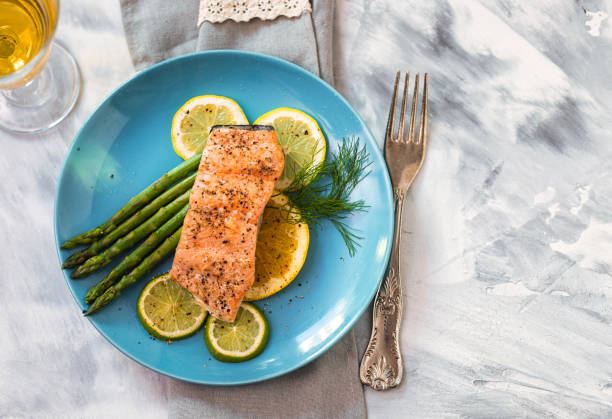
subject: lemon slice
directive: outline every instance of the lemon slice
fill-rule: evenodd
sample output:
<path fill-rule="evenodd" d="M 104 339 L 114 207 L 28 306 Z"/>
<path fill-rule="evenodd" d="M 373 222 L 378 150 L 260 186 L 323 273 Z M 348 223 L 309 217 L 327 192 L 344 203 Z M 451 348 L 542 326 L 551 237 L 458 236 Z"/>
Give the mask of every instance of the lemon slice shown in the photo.
<path fill-rule="evenodd" d="M 157 338 L 165 341 L 182 339 L 193 335 L 203 324 L 207 315 L 206 311 L 196 300 L 192 294 L 172 280 L 168 272 L 155 278 L 146 285 L 139 296 L 137 304 L 137 314 L 144 328 L 152 335 Z"/>
<path fill-rule="evenodd" d="M 224 97 L 212 95 L 193 97 L 183 105 L 174 115 L 171 132 L 172 141 L 175 152 L 185 160 L 202 151 L 208 139 L 210 128 L 215 125 L 240 125 L 249 124 L 247 119 L 239 105 L 231 99 Z"/>
<path fill-rule="evenodd" d="M 204 339 L 207 347 L 212 356 L 218 360 L 225 362 L 242 362 L 253 358 L 260 354 L 267 344 L 269 333 L 269 328 L 268 323 L 263 314 L 255 305 L 248 303 L 242 303 L 238 311 L 235 321 L 232 323 L 225 322 L 210 316 L 206 322 L 204 333 Z"/>
<path fill-rule="evenodd" d="M 311 117 L 305 113 L 296 109 L 286 108 L 278 108 L 259 117 L 253 124 L 273 126 L 285 156 L 284 170 L 275 187 L 279 190 L 285 190 L 292 182 L 296 174 L 304 167 L 310 165 L 316 165 L 324 161 L 326 152 L 326 143 L 325 138 L 317 122 Z M 312 177 L 303 183 L 308 184 Z"/>
<path fill-rule="evenodd" d="M 289 200 L 285 195 L 279 194 L 271 198 L 264 212 L 258 236 L 256 249 L 255 280 L 245 297 L 246 301 L 260 300 L 281 290 L 293 281 L 300 271 L 305 261 L 309 245 L 309 229 L 307 224 L 303 223 L 297 224 L 288 222 L 288 217 L 298 220 L 297 208 L 293 207 L 289 215 L 287 209 L 291 204 Z"/>

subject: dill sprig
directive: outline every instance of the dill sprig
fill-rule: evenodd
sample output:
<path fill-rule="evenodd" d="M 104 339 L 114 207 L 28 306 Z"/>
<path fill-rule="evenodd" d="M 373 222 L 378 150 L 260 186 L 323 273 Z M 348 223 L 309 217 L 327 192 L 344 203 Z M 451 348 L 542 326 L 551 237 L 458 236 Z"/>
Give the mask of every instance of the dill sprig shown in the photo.
<path fill-rule="evenodd" d="M 318 227 L 323 219 L 328 219 L 341 235 L 347 247 L 350 257 L 354 255 L 359 244 L 360 237 L 354 229 L 345 222 L 352 212 L 365 211 L 369 206 L 362 200 L 351 201 L 350 196 L 355 188 L 370 172 L 367 170 L 371 163 L 365 146 L 361 146 L 358 138 L 348 139 L 344 138 L 336 153 L 332 153 L 328 160 L 322 163 L 305 165 L 297 174 L 285 193 L 290 199 L 295 208 L 289 204 L 283 209 L 287 216 L 287 221 L 291 223 L 306 223 L 314 228 Z"/>

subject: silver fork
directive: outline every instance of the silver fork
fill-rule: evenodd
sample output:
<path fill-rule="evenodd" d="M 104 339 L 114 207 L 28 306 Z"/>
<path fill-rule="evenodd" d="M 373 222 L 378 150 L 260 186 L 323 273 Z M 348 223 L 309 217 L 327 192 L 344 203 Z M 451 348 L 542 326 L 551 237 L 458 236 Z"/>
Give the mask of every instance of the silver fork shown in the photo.
<path fill-rule="evenodd" d="M 427 114 L 428 74 L 425 72 L 418 136 L 416 130 L 417 105 L 419 93 L 419 74 L 416 74 L 408 132 L 404 131 L 409 80 L 410 76 L 406 72 L 398 134 L 394 137 L 395 111 L 397 104 L 397 96 L 401 72 L 397 71 L 389 118 L 385 138 L 385 158 L 392 182 L 395 207 L 395 228 L 391 254 L 387 275 L 378 291 L 374 301 L 372 334 L 360 367 L 360 380 L 376 390 L 385 390 L 399 385 L 403 375 L 403 368 L 399 342 L 399 336 L 403 307 L 399 246 L 401 237 L 401 218 L 405 193 L 421 168 L 426 153 L 427 143 Z"/>

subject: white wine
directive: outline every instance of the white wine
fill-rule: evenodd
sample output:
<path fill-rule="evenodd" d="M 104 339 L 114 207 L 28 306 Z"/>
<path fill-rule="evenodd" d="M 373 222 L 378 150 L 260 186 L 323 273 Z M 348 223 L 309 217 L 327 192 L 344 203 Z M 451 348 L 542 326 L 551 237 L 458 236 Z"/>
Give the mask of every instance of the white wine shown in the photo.
<path fill-rule="evenodd" d="M 58 42 L 52 41 L 57 23 L 59 0 L 0 0 L 0 129 L 21 133 L 39 133 L 56 125 L 65 118 L 77 101 L 80 88 L 80 78 L 77 64 L 72 55 Z"/>
<path fill-rule="evenodd" d="M 48 42 L 52 38 L 55 27 L 58 7 L 56 0 L 0 0 L 0 86 L 3 82 L 2 78 L 22 69 L 40 53 L 44 50 Z M 38 71 L 44 66 L 44 58 L 40 64 L 36 66 L 19 78 L 29 79 L 35 76 Z"/>

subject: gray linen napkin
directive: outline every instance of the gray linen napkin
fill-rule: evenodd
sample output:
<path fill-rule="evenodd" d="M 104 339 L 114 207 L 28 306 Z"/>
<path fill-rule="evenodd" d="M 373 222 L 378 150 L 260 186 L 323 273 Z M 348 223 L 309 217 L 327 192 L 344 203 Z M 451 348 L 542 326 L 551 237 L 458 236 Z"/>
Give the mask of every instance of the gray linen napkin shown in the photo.
<path fill-rule="evenodd" d="M 201 50 L 220 49 L 241 49 L 269 54 L 294 62 L 333 84 L 332 45 L 334 0 L 317 0 L 313 2 L 313 12 L 292 19 L 280 17 L 272 21 L 255 20 L 239 23 L 228 21 L 221 23 L 204 22 L 198 29 L 197 24 L 199 0 L 185 0 L 178 2 L 163 0 L 120 0 L 126 37 L 135 67 L 138 71 L 160 61 L 183 54 Z M 347 418 L 366 417 L 363 390 L 358 377 L 358 355 L 352 330 L 340 342 L 314 362 L 290 374 L 261 383 L 232 387 L 213 387 L 196 385 L 169 379 L 168 390 L 169 416 L 174 418 L 285 417 L 318 418 L 322 417 Z"/>
<path fill-rule="evenodd" d="M 273 55 L 295 63 L 303 67 L 333 84 L 332 41 L 334 0 L 319 0 L 314 2 L 312 14 L 306 13 L 296 18 L 288 18 L 281 16 L 272 21 L 263 21 L 256 19 L 246 22 L 226 21 L 222 23 L 204 22 L 198 29 L 197 24 L 199 0 L 183 0 L 179 3 L 161 0 L 120 0 L 124 27 L 128 44 L 135 68 L 139 70 L 166 59 L 191 52 L 216 49 L 240 49 Z"/>

